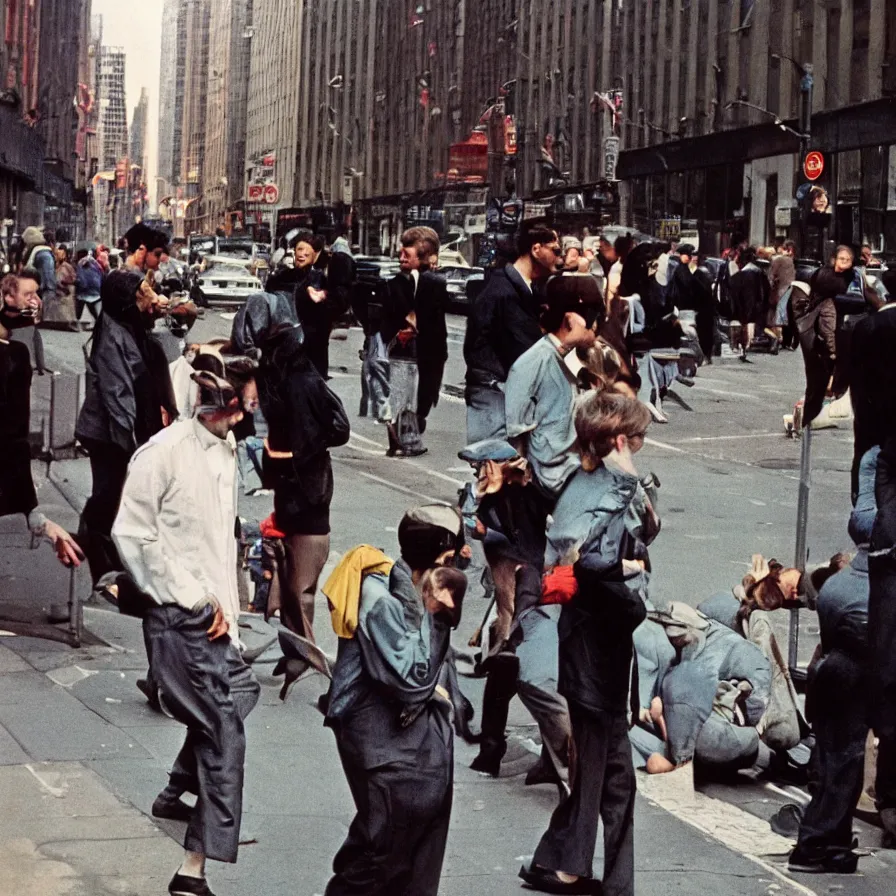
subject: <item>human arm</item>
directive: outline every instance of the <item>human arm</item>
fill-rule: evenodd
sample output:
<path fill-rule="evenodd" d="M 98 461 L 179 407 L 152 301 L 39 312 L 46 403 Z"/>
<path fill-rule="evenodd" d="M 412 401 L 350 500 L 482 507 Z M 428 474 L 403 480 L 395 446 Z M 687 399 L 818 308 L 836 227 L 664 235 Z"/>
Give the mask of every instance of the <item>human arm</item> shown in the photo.
<path fill-rule="evenodd" d="M 47 518 L 37 506 L 28 515 L 27 523 L 32 534 L 32 547 L 36 547 L 36 540 L 44 538 L 53 545 L 58 559 L 63 566 L 77 568 L 85 558 L 83 551 L 71 535 L 62 526 Z"/>
<path fill-rule="evenodd" d="M 108 330 L 104 329 L 100 342 L 94 346 L 89 362 L 93 369 L 95 383 L 102 403 L 111 420 L 122 433 L 131 450 L 137 445 L 135 433 L 137 406 L 133 365 L 143 367 L 143 361 L 137 356 L 136 349 L 132 355 L 120 339 L 112 337 L 106 338 Z"/>
<path fill-rule="evenodd" d="M 825 346 L 829 357 L 832 361 L 836 359 L 836 339 L 837 317 L 836 307 L 832 299 L 825 299 L 821 304 L 817 324 L 817 331 Z"/>

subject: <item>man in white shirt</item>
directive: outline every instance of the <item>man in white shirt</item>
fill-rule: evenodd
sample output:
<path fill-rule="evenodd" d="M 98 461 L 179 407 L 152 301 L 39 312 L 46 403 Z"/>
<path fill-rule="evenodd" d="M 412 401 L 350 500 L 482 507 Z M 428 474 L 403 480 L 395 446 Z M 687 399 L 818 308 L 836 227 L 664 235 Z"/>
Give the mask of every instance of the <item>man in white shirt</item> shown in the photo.
<path fill-rule="evenodd" d="M 236 454 L 232 429 L 244 416 L 235 386 L 209 372 L 193 374 L 200 388 L 200 402 L 195 418 L 179 420 L 156 435 L 133 456 L 112 535 L 124 566 L 145 595 L 155 603 L 143 620 L 152 671 L 164 707 L 189 730 L 167 785 L 153 805 L 154 816 L 187 820 L 184 861 L 168 887 L 171 896 L 213 896 L 205 880 L 205 859 L 236 862 L 240 826 L 245 742 L 243 720 L 258 700 L 260 686 L 240 656 L 238 634 L 239 602 L 236 579 Z M 193 811 L 179 797 L 188 790 L 198 795 Z"/>

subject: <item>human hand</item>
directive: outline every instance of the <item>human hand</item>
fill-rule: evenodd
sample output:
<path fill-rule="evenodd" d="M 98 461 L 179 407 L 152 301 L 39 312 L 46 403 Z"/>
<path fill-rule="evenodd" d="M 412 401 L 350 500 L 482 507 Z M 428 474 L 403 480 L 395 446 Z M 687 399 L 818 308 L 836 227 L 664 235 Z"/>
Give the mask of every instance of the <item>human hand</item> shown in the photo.
<path fill-rule="evenodd" d="M 315 303 L 323 302 L 327 297 L 327 291 L 311 287 L 309 287 L 307 291 L 310 299 Z"/>
<path fill-rule="evenodd" d="M 211 625 L 207 630 L 208 640 L 213 641 L 218 639 L 228 634 L 229 628 L 222 609 L 215 598 L 209 597 L 205 603 L 213 607 L 214 611 L 214 616 Z"/>
<path fill-rule="evenodd" d="M 44 534 L 54 545 L 58 560 L 66 567 L 79 567 L 85 558 L 82 550 L 67 531 L 51 520 L 47 520 L 44 525 Z"/>

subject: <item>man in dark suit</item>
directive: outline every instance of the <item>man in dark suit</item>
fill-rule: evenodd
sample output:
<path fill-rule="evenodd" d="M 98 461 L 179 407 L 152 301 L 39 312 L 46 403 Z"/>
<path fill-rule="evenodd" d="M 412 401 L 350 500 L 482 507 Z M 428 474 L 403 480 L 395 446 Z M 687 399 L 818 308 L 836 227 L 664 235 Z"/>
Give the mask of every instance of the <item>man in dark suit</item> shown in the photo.
<path fill-rule="evenodd" d="M 538 283 L 561 271 L 563 266 L 562 252 L 557 233 L 540 223 L 524 231 L 519 240 L 519 256 L 514 263 L 492 272 L 483 290 L 470 310 L 464 346 L 464 357 L 467 365 L 465 397 L 467 406 L 467 444 L 490 438 L 503 438 L 506 431 L 503 390 L 510 368 L 518 358 L 543 336 L 538 320 L 541 302 L 538 293 Z"/>
<path fill-rule="evenodd" d="M 382 340 L 389 348 L 391 372 L 391 398 L 393 419 L 389 426 L 389 456 L 417 456 L 425 452 L 421 439 L 429 412 L 437 404 L 447 355 L 447 327 L 445 317 L 447 302 L 447 287 L 444 280 L 431 270 L 438 263 L 439 239 L 435 231 L 427 227 L 415 227 L 405 231 L 401 238 L 400 273 L 389 282 L 388 296 L 381 329 Z"/>
<path fill-rule="evenodd" d="M 853 332 L 848 362 L 851 396 L 854 412 L 854 457 L 852 473 L 852 490 L 854 498 L 857 491 L 859 463 L 866 451 L 875 446 L 882 446 L 890 435 L 896 435 L 896 310 L 896 269 L 882 273 L 881 279 L 888 294 L 887 303 L 858 323 Z"/>

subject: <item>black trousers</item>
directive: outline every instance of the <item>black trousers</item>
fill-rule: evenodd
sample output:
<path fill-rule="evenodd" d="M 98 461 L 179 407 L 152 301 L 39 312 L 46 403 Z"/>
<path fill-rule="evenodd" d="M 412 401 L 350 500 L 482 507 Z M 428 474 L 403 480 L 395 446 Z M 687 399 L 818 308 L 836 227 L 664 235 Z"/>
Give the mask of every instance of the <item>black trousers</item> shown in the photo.
<path fill-rule="evenodd" d="M 806 852 L 852 848 L 852 815 L 862 791 L 865 749 L 868 731 L 865 677 L 858 663 L 846 654 L 834 649 L 824 660 L 810 685 L 813 711 L 812 724 L 816 740 L 810 765 L 809 789 L 812 798 L 805 811 L 798 837 L 798 848 Z"/>
<path fill-rule="evenodd" d="M 325 896 L 437 896 L 451 813 L 453 780 L 453 750 L 449 741 L 440 757 L 426 751 L 418 764 L 408 760 L 367 770 L 340 744 L 340 757 L 357 810 L 345 842 L 336 855 L 333 864 L 334 875 L 326 888 Z"/>
<path fill-rule="evenodd" d="M 79 536 L 89 564 L 93 585 L 103 574 L 121 568 L 119 557 L 110 535 L 118 510 L 126 477 L 130 454 L 122 448 L 114 444 L 84 439 L 83 443 L 89 454 L 92 478 L 92 492 L 83 509 L 79 527 Z"/>
<path fill-rule="evenodd" d="M 896 809 L 896 740 L 881 736 L 879 740 L 875 786 L 875 801 L 878 809 Z"/>
<path fill-rule="evenodd" d="M 588 712 L 571 701 L 569 706 L 576 757 L 570 796 L 557 807 L 534 855 L 534 863 L 542 868 L 587 877 L 592 877 L 599 818 L 604 823 L 604 864 L 601 890 L 605 896 L 634 896 L 634 861 L 633 824 L 636 784 L 631 755 L 626 714 Z"/>
<path fill-rule="evenodd" d="M 171 775 L 171 783 L 183 790 L 194 790 L 198 798 L 184 841 L 184 848 L 222 862 L 236 862 L 241 818 L 245 744 L 243 721 L 258 700 L 260 688 L 250 669 L 243 662 L 236 647 L 227 636 L 209 642 L 207 632 L 214 614 L 210 608 L 195 614 L 174 605 L 152 608 L 144 619 L 144 630 L 150 646 L 151 667 L 165 706 L 189 730 Z"/>

